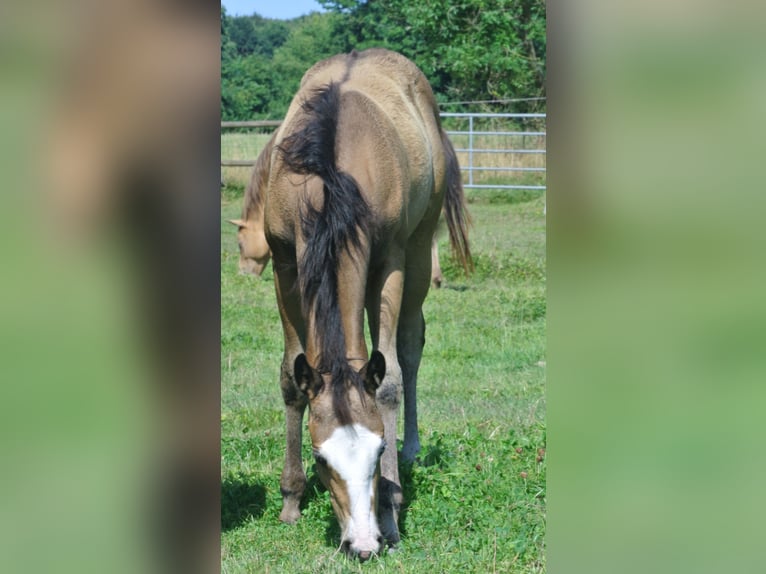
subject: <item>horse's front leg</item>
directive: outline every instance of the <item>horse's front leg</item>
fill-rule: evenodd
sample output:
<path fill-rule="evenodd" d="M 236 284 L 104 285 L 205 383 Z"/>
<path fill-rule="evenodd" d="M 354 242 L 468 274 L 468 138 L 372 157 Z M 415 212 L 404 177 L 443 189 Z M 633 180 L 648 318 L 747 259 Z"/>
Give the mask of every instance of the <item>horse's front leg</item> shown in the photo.
<path fill-rule="evenodd" d="M 395 355 L 385 354 L 386 360 L 386 375 L 376 394 L 376 403 L 384 424 L 384 436 L 386 443 L 386 447 L 380 461 L 380 477 L 378 489 L 378 506 L 379 524 L 381 533 L 389 545 L 394 546 L 400 541 L 398 525 L 399 512 L 403 499 L 403 495 L 399 476 L 397 448 L 397 423 L 399 407 L 402 395 L 402 375 Z"/>
<path fill-rule="evenodd" d="M 395 343 L 398 353 L 391 356 L 386 354 L 386 377 L 377 392 L 376 402 L 384 423 L 384 433 L 387 446 L 381 458 L 381 477 L 379 485 L 379 517 L 381 531 L 389 545 L 394 546 L 400 541 L 398 520 L 403 498 L 403 494 L 399 475 L 396 445 L 397 420 L 403 389 L 405 405 L 405 431 L 402 457 L 405 462 L 412 462 L 420 448 L 418 436 L 416 404 L 416 379 L 424 342 L 425 327 L 421 311 L 418 308 L 413 317 L 403 314 L 399 320 L 398 337 Z"/>
<path fill-rule="evenodd" d="M 307 404 L 306 397 L 296 388 L 291 371 L 291 365 L 286 359 L 282 364 L 281 385 L 283 397 L 285 403 L 286 425 L 286 448 L 285 461 L 280 483 L 280 488 L 283 499 L 283 505 L 279 520 L 288 523 L 295 523 L 300 517 L 300 503 L 307 481 L 301 457 L 303 415 Z"/>
<path fill-rule="evenodd" d="M 386 361 L 386 374 L 376 393 L 376 404 L 384 425 L 384 436 L 386 447 L 380 459 L 380 478 L 378 488 L 378 516 L 381 533 L 389 545 L 394 546 L 400 541 L 398 525 L 399 512 L 403 499 L 398 467 L 397 442 L 397 420 L 402 397 L 402 373 L 396 353 L 396 328 L 400 310 L 403 286 L 403 257 L 396 258 L 392 256 L 385 267 L 368 283 L 368 316 L 373 347 L 383 353 Z"/>
<path fill-rule="evenodd" d="M 303 417 L 307 404 L 307 397 L 300 391 L 295 383 L 293 370 L 295 358 L 303 351 L 300 341 L 304 328 L 299 310 L 300 304 L 292 287 L 296 282 L 295 266 L 283 265 L 275 257 L 274 266 L 274 275 L 279 309 L 283 328 L 285 348 L 280 375 L 280 385 L 285 406 L 286 428 L 286 447 L 285 462 L 280 482 L 280 488 L 283 499 L 283 505 L 279 520 L 288 523 L 295 523 L 300 517 L 300 503 L 307 481 L 301 458 Z"/>

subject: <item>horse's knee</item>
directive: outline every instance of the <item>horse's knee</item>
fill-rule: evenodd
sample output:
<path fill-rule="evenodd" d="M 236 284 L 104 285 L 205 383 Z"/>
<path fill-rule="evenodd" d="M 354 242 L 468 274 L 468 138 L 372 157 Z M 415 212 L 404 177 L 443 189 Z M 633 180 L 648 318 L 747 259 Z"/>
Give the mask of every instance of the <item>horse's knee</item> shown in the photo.
<path fill-rule="evenodd" d="M 282 474 L 280 481 L 280 491 L 284 499 L 289 497 L 300 499 L 304 493 L 307 482 L 307 478 L 305 472 L 300 468 L 291 468 L 286 466 Z"/>
<path fill-rule="evenodd" d="M 283 400 L 286 406 L 300 408 L 305 407 L 306 403 L 306 396 L 302 393 L 300 391 L 294 383 L 290 382 L 289 384 L 285 384 L 281 386 Z"/>
<path fill-rule="evenodd" d="M 376 395 L 376 402 L 379 407 L 397 408 L 401 402 L 402 396 L 402 373 L 397 364 L 394 370 L 387 367 L 387 372 L 383 381 L 377 390 Z"/>
<path fill-rule="evenodd" d="M 294 376 L 292 372 L 292 365 L 285 362 L 282 363 L 280 378 L 280 386 L 283 399 L 285 405 L 295 407 L 301 409 L 305 407 L 307 403 L 307 396 L 299 390 L 295 382 Z"/>

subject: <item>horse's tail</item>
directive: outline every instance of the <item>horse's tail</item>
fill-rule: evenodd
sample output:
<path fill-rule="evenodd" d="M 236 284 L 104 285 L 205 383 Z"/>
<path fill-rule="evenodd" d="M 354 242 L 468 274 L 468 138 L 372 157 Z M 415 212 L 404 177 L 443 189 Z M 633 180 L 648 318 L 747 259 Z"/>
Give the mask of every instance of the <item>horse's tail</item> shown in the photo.
<path fill-rule="evenodd" d="M 446 181 L 447 185 L 443 210 L 449 233 L 451 247 L 454 256 L 460 263 L 467 273 L 474 269 L 468 238 L 468 226 L 472 223 L 467 210 L 459 165 L 455 151 L 445 131 L 441 129 L 441 136 L 446 162 Z"/>
<path fill-rule="evenodd" d="M 362 381 L 358 373 L 349 367 L 346 357 L 345 341 L 338 302 L 338 270 L 342 250 L 361 249 L 363 235 L 368 235 L 371 225 L 372 213 L 355 180 L 351 175 L 339 170 L 336 164 L 336 136 L 341 96 L 338 83 L 333 82 L 314 91 L 302 105 L 302 124 L 279 147 L 287 167 L 294 173 L 319 176 L 323 183 L 323 205 L 318 209 L 307 201 L 301 217 L 301 231 L 305 241 L 305 250 L 298 264 L 301 290 L 305 317 L 313 311 L 319 342 L 318 371 L 332 374 L 335 411 L 342 424 L 350 424 L 351 418 L 343 393 L 343 380 L 350 380 L 362 389 Z"/>

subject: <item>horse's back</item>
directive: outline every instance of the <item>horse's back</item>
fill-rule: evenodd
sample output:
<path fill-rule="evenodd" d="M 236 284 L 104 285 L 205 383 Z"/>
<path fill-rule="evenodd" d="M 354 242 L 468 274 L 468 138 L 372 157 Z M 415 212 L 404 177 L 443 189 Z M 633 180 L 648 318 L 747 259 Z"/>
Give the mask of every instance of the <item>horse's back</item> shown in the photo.
<path fill-rule="evenodd" d="M 301 83 L 301 89 L 291 107 L 291 112 L 300 102 L 301 96 L 334 82 L 339 84 L 341 92 L 354 91 L 362 94 L 389 116 L 397 129 L 406 131 L 409 126 L 416 126 L 431 139 L 439 137 L 438 129 L 439 125 L 438 112 L 433 94 L 426 78 L 414 63 L 398 53 L 383 49 L 375 48 L 359 52 L 353 51 L 348 54 L 340 54 L 318 63 L 305 73 Z"/>
<path fill-rule="evenodd" d="M 336 147 L 338 167 L 355 178 L 367 200 L 380 218 L 393 224 L 406 222 L 409 228 L 402 230 L 407 237 L 427 211 L 438 211 L 440 183 L 444 176 L 445 162 L 442 147 L 438 112 L 430 86 L 422 73 L 411 61 L 397 53 L 381 49 L 369 49 L 364 51 L 337 55 L 318 63 L 306 72 L 301 82 L 301 88 L 292 103 L 284 122 L 281 137 L 289 136 L 303 122 L 304 102 L 333 82 L 337 85 L 340 93 L 342 111 L 339 116 Z"/>

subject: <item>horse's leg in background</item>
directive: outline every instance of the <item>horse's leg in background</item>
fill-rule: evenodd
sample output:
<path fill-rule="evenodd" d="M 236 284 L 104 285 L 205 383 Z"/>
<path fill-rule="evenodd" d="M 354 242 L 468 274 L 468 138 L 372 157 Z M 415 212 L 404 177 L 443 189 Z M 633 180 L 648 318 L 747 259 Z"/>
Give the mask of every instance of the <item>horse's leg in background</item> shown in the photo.
<path fill-rule="evenodd" d="M 376 394 L 376 403 L 384 424 L 384 437 L 387 445 L 380 461 L 381 474 L 378 493 L 379 525 L 382 534 L 389 545 L 394 546 L 399 542 L 398 517 L 402 499 L 402 492 L 398 468 L 397 444 L 396 440 L 398 414 L 402 395 L 402 374 L 396 351 L 396 327 L 398 323 L 403 287 L 403 253 L 394 249 L 389 253 L 389 257 L 381 270 L 368 280 L 367 308 L 373 347 L 383 353 L 386 361 L 386 374 Z"/>
<path fill-rule="evenodd" d="M 438 247 L 436 236 L 433 237 L 431 251 L 431 283 L 434 288 L 440 288 L 443 281 L 443 275 L 440 267 Z"/>
<path fill-rule="evenodd" d="M 278 271 L 278 266 L 274 265 L 274 276 L 284 334 L 285 346 L 280 376 L 280 385 L 285 406 L 286 424 L 286 447 L 285 462 L 280 482 L 280 488 L 283 499 L 283 506 L 280 516 L 280 520 L 287 523 L 293 523 L 300 518 L 299 506 L 307 481 L 301 458 L 302 430 L 303 415 L 307 404 L 307 397 L 296 387 L 293 370 L 295 358 L 302 352 L 298 330 L 303 330 L 299 309 L 299 301 L 292 287 L 297 277 L 293 266 L 291 271 Z"/>

